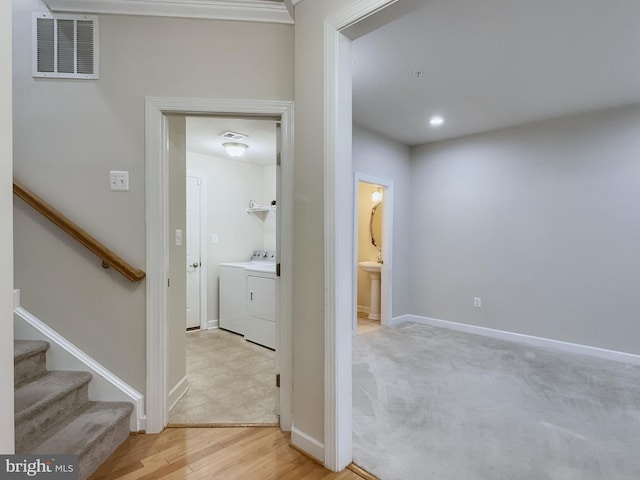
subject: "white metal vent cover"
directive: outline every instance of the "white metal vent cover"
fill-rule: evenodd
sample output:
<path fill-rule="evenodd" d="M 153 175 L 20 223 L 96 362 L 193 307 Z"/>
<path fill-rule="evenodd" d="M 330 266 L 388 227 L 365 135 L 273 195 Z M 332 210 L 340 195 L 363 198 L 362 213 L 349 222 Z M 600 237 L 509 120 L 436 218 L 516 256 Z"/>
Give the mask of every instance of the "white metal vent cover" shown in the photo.
<path fill-rule="evenodd" d="M 33 13 L 32 18 L 32 77 L 43 77 L 89 79 L 99 79 L 98 64 L 98 17 L 86 15 L 53 15 L 46 13 Z"/>
<path fill-rule="evenodd" d="M 222 133 L 219 135 L 226 139 L 236 141 L 240 141 L 245 139 L 248 138 L 248 135 L 243 134 L 231 131 L 226 131 Z"/>

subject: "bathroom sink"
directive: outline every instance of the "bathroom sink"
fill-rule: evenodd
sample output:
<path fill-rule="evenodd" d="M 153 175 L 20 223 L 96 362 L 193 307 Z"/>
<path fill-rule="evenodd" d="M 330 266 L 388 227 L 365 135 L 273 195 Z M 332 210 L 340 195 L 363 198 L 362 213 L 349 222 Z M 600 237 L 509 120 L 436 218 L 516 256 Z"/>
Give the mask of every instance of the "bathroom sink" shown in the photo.
<path fill-rule="evenodd" d="M 380 312 L 381 306 L 380 299 L 381 277 L 381 270 L 382 264 L 372 261 L 364 261 L 358 263 L 359 268 L 367 273 L 370 281 L 370 301 L 368 318 L 371 320 L 380 320 L 381 316 Z"/>
<path fill-rule="evenodd" d="M 382 264 L 372 261 L 364 261 L 358 263 L 359 268 L 369 273 L 380 273 L 381 271 Z"/>

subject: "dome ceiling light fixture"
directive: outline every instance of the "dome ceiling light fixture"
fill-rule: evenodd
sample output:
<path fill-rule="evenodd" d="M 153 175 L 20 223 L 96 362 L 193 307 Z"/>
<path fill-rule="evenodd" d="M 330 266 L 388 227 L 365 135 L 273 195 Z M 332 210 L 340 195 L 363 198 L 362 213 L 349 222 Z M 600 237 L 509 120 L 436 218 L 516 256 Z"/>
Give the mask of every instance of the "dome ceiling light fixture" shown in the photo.
<path fill-rule="evenodd" d="M 223 143 L 223 147 L 224 147 L 228 155 L 235 158 L 243 155 L 245 151 L 248 147 L 248 145 L 241 143 L 229 142 L 227 143 Z"/>

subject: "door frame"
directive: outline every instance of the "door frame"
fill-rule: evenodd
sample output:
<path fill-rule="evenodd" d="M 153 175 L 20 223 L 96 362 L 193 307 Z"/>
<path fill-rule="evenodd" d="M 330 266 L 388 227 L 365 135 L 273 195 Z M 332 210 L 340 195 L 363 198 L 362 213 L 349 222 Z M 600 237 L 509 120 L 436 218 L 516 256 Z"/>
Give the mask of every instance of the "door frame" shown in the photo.
<path fill-rule="evenodd" d="M 200 303 L 200 328 L 203 330 L 209 327 L 207 307 L 208 275 L 207 276 L 208 256 L 206 253 L 208 245 L 207 218 L 207 175 L 203 172 L 187 169 L 186 176 L 197 177 L 200 181 L 200 203 L 199 208 L 200 214 L 199 218 L 200 224 L 200 265 L 199 269 L 200 283 L 199 299 Z M 189 232 L 185 224 L 186 233 L 188 237 Z"/>
<path fill-rule="evenodd" d="M 167 424 L 168 413 L 167 390 L 167 325 L 168 231 L 169 206 L 168 199 L 168 132 L 166 114 L 196 114 L 260 116 L 280 117 L 281 126 L 281 187 L 278 192 L 278 214 L 281 218 L 280 229 L 281 257 L 277 259 L 281 266 L 280 289 L 280 333 L 278 354 L 280 359 L 280 427 L 287 432 L 291 429 L 292 417 L 292 301 L 293 185 L 293 128 L 294 103 L 288 101 L 163 97 L 146 97 L 145 102 L 146 251 L 146 433 L 160 433 Z"/>
<path fill-rule="evenodd" d="M 333 471 L 341 471 L 352 461 L 352 322 L 343 320 L 351 317 L 355 311 L 353 291 L 353 210 L 343 207 L 353 202 L 352 141 L 352 77 L 351 38 L 358 37 L 358 32 L 347 30 L 391 6 L 403 3 L 397 0 L 359 0 L 353 4 L 338 11 L 324 20 L 323 44 L 324 60 L 324 126 L 323 130 L 324 160 L 325 307 L 324 396 L 324 466 Z M 387 11 L 390 15 L 380 26 L 393 19 L 394 13 Z M 410 6 L 417 2 L 406 0 L 406 4 Z"/>
<path fill-rule="evenodd" d="M 358 284 L 358 227 L 359 201 L 358 188 L 360 183 L 374 184 L 383 187 L 383 214 L 382 237 L 384 248 L 382 254 L 383 261 L 381 275 L 382 279 L 381 284 L 381 325 L 389 326 L 392 319 L 392 291 L 393 249 L 393 181 L 358 172 L 354 172 L 354 246 L 353 257 L 354 261 L 353 268 L 353 304 L 354 308 L 353 321 L 353 336 L 357 331 L 357 306 Z"/>

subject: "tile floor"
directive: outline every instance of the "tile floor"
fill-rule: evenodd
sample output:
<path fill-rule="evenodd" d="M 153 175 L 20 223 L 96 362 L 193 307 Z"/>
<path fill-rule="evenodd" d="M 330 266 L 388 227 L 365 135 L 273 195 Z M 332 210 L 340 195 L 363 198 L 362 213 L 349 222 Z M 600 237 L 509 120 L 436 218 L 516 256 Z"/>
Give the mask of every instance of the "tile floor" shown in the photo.
<path fill-rule="evenodd" d="M 370 332 L 375 331 L 381 328 L 381 324 L 379 320 L 369 320 L 367 313 L 358 312 L 357 317 L 357 335 Z"/>
<path fill-rule="evenodd" d="M 275 385 L 275 352 L 264 347 L 245 341 L 243 337 L 220 329 L 187 332 L 187 376 L 189 384 L 189 390 L 171 410 L 169 416 L 170 425 L 235 424 L 277 424 L 276 405 L 277 389 Z"/>

